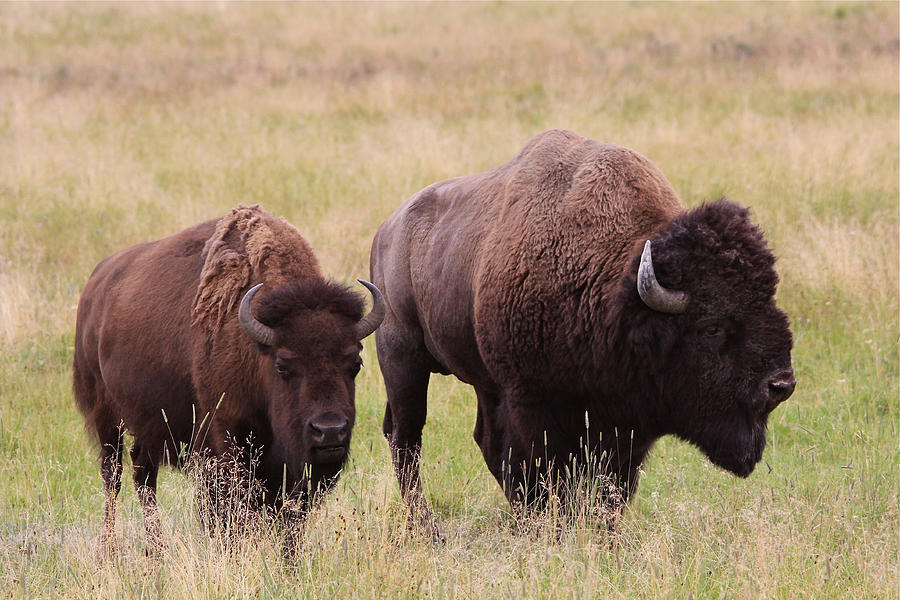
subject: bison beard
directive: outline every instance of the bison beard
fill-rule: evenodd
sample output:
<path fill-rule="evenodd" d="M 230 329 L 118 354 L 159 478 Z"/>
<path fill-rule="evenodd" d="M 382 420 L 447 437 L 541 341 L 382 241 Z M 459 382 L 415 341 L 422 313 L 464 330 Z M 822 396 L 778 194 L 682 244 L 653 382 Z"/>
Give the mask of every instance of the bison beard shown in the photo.
<path fill-rule="evenodd" d="M 415 194 L 380 227 L 372 246 L 371 279 L 384 291 L 389 310 L 375 340 L 388 394 L 383 430 L 389 442 L 402 493 L 411 506 L 411 516 L 438 531 L 421 491 L 419 460 L 430 373 L 453 374 L 475 388 L 478 407 L 474 436 L 489 468 L 513 505 L 541 506 L 552 492 L 563 497 L 577 485 L 572 474 L 590 472 L 605 482 L 597 502 L 618 508 L 635 492 L 639 468 L 656 439 L 670 433 L 696 444 L 715 464 L 747 477 L 762 456 L 768 414 L 792 393 L 795 383 L 790 358 L 792 342 L 787 316 L 775 306 L 775 259 L 745 208 L 723 199 L 685 212 L 669 182 L 645 157 L 627 149 L 556 130 L 537 135 L 508 163 L 484 173 L 439 182 Z"/>
<path fill-rule="evenodd" d="M 285 517 L 303 517 L 314 495 L 332 486 L 346 458 L 355 417 L 354 380 L 360 368 L 361 339 L 375 331 L 384 315 L 384 301 L 376 287 L 362 281 L 374 297 L 371 313 L 363 316 L 363 299 L 348 288 L 324 280 L 313 252 L 295 227 L 257 207 L 238 207 L 222 218 L 203 223 L 162 240 L 140 244 L 110 256 L 98 265 L 81 294 L 77 317 L 73 376 L 76 402 L 100 445 L 101 473 L 106 494 L 104 546 L 112 547 L 116 497 L 120 489 L 124 433 L 133 435 L 132 457 L 135 482 L 151 544 L 159 540 L 159 525 L 156 508 L 156 478 L 160 464 L 184 465 L 189 458 L 201 474 L 201 502 L 211 525 L 234 525 L 231 509 L 236 501 L 261 513 L 290 506 Z"/>

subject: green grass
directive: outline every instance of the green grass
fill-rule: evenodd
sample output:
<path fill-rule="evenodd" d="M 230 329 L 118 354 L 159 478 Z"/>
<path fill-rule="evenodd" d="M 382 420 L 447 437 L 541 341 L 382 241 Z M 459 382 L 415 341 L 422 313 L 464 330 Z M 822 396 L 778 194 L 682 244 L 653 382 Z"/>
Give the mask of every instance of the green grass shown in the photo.
<path fill-rule="evenodd" d="M 279 598 L 283 597 L 578 598 L 895 598 L 900 597 L 898 361 L 900 266 L 900 110 L 897 3 L 690 4 L 498 4 L 0 5 L 0 477 L 0 596 L 14 598 Z M 653 450 L 615 541 L 586 523 L 560 523 L 551 518 L 516 523 L 471 438 L 476 404 L 471 389 L 452 378 L 433 378 L 422 463 L 427 494 L 447 534 L 447 544 L 435 547 L 408 529 L 380 427 L 385 395 L 371 340 L 366 343 L 351 461 L 336 489 L 311 517 L 296 566 L 280 559 L 277 537 L 264 532 L 229 551 L 200 532 L 189 479 L 165 470 L 159 484 L 165 550 L 159 559 L 145 558 L 140 510 L 128 478 L 120 498 L 118 558 L 98 562 L 103 500 L 96 456 L 71 395 L 71 365 L 75 311 L 80 291 L 96 262 L 119 248 L 172 233 L 243 203 L 258 203 L 291 221 L 309 238 L 326 272 L 344 282 L 367 274 L 369 244 L 376 228 L 406 197 L 433 181 L 487 169 L 506 161 L 533 134 L 555 126 L 638 149 L 663 169 L 688 207 L 724 195 L 750 206 L 779 257 L 779 302 L 792 318 L 798 391 L 773 414 L 764 462 L 744 481 L 713 467 L 696 448 L 665 438 Z"/>

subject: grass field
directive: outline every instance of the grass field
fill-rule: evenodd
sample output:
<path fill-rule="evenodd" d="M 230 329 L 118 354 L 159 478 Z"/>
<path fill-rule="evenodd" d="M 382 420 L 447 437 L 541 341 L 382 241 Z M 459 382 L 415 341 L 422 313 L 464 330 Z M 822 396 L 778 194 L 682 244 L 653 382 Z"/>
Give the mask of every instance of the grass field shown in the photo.
<path fill-rule="evenodd" d="M 900 111 L 900 8 L 894 4 L 290 4 L 0 4 L 0 596 L 12 598 L 634 598 L 900 598 L 898 362 L 900 259 Z M 180 472 L 161 473 L 160 502 L 166 548 L 159 558 L 145 558 L 139 506 L 128 479 L 120 496 L 119 557 L 97 561 L 103 499 L 95 451 L 71 396 L 71 367 L 75 312 L 80 290 L 97 261 L 119 249 L 256 202 L 294 223 L 310 240 L 326 272 L 344 282 L 367 274 L 369 243 L 378 225 L 409 195 L 431 182 L 504 163 L 534 133 L 557 126 L 637 149 L 663 169 L 688 207 L 724 195 L 750 206 L 779 257 L 779 303 L 792 317 L 798 390 L 773 416 L 764 461 L 746 481 L 714 468 L 695 448 L 669 438 L 655 446 L 615 543 L 588 524 L 557 527 L 552 519 L 516 524 L 472 440 L 475 394 L 452 377 L 433 380 L 423 462 L 426 489 L 447 534 L 447 543 L 435 547 L 408 531 L 380 426 L 385 395 L 371 339 L 366 345 L 351 460 L 337 488 L 311 517 L 297 565 L 286 564 L 266 531 L 228 551 L 200 532 L 189 482 Z"/>

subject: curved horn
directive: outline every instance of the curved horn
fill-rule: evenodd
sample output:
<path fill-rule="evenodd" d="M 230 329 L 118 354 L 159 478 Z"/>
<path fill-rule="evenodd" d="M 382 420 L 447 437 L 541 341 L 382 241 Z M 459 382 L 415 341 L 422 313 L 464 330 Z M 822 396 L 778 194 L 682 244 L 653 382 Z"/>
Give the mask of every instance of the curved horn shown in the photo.
<path fill-rule="evenodd" d="M 386 313 L 386 304 L 383 296 L 379 289 L 373 284 L 364 280 L 358 279 L 358 282 L 367 288 L 370 292 L 372 296 L 373 304 L 371 311 L 358 322 L 356 326 L 356 336 L 359 341 L 373 333 L 382 322 Z"/>
<path fill-rule="evenodd" d="M 643 302 L 650 308 L 659 312 L 671 314 L 680 314 L 685 312 L 689 299 L 685 292 L 669 290 L 663 287 L 656 279 L 651 256 L 651 241 L 647 240 L 641 257 L 637 280 L 637 290 Z"/>
<path fill-rule="evenodd" d="M 246 292 L 239 306 L 238 316 L 240 324 L 245 333 L 253 340 L 266 346 L 273 346 L 275 339 L 275 330 L 258 321 L 253 315 L 251 305 L 251 301 L 259 289 L 263 284 L 261 283 L 256 285 Z"/>

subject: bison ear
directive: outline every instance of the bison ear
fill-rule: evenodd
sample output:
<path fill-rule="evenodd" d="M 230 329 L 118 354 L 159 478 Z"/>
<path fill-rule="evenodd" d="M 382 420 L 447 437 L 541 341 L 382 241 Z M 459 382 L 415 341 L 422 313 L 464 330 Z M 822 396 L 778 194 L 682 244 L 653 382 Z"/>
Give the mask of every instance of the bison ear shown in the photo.
<path fill-rule="evenodd" d="M 685 292 L 669 290 L 662 286 L 656 278 L 651 251 L 651 242 L 647 239 L 639 264 L 637 279 L 637 290 L 640 297 L 646 306 L 656 311 L 669 314 L 681 314 L 685 312 L 689 301 L 689 296 Z"/>

